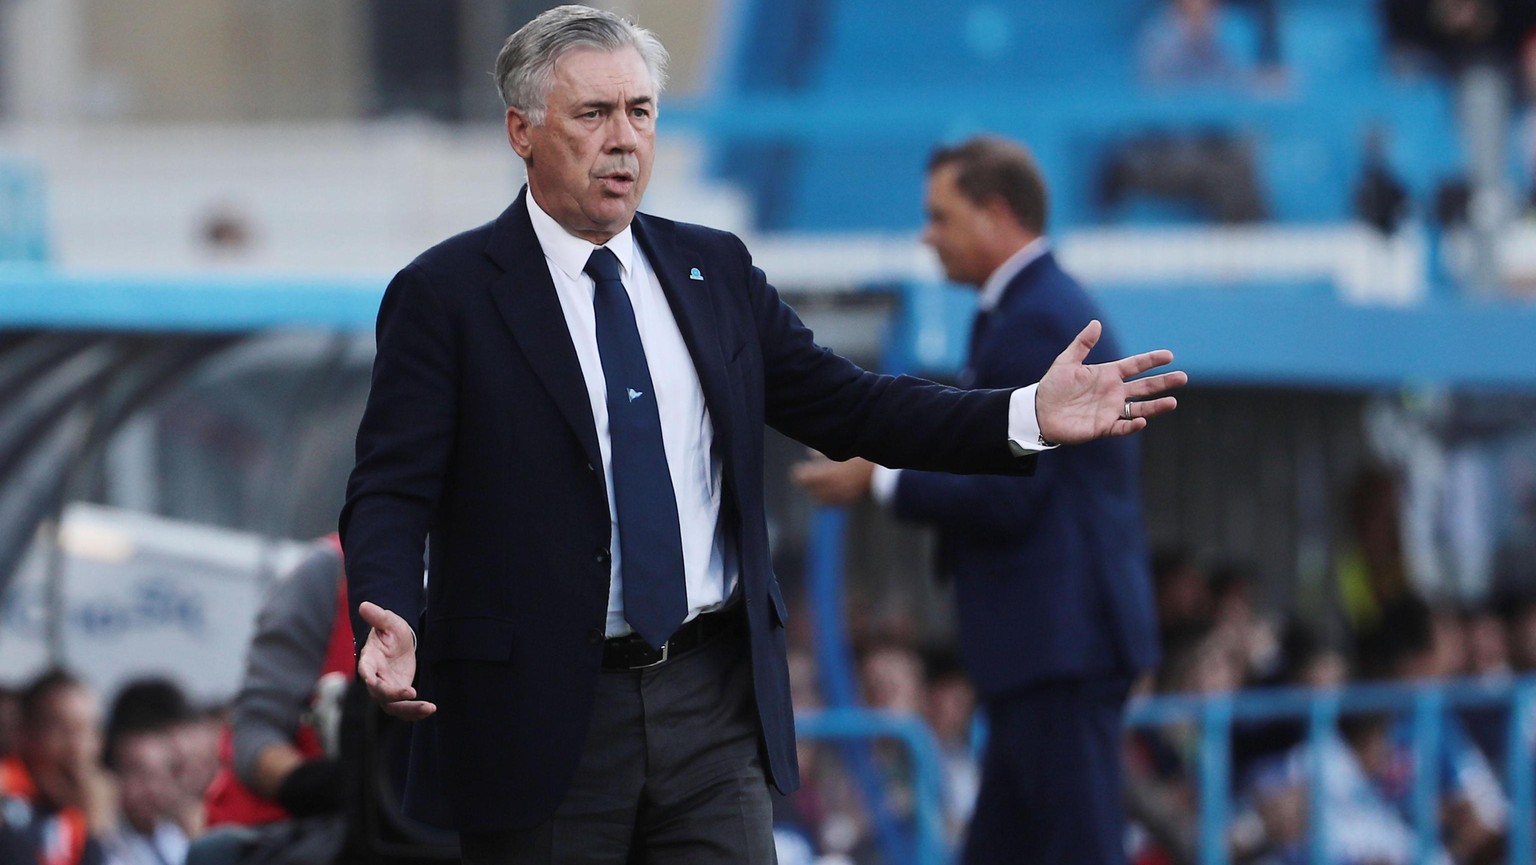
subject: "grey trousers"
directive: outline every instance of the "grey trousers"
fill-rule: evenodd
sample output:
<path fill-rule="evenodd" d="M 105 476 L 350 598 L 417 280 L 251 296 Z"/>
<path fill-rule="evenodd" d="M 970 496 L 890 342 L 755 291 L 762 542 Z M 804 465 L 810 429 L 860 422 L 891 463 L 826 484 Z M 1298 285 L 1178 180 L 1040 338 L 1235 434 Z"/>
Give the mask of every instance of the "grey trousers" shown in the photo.
<path fill-rule="evenodd" d="M 759 755 L 759 738 L 744 628 L 723 633 L 694 651 L 649 670 L 602 672 L 584 749 L 572 785 L 551 821 L 527 831 L 461 836 L 464 865 L 623 865 L 642 862 L 663 865 L 771 865 L 776 862 L 772 836 L 770 795 Z"/>

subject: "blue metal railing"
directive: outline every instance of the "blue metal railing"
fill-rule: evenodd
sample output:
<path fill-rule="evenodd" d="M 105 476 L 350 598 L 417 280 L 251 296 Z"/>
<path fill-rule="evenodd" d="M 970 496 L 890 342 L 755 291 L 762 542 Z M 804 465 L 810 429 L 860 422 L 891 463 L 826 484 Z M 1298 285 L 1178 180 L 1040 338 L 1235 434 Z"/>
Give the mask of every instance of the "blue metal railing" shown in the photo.
<path fill-rule="evenodd" d="M 1510 804 L 1507 861 L 1514 865 L 1536 863 L 1536 768 L 1532 737 L 1536 737 L 1536 675 L 1501 682 L 1371 683 L 1334 690 L 1267 689 L 1209 696 L 1162 696 L 1133 703 L 1127 714 L 1129 729 L 1195 722 L 1199 727 L 1199 865 L 1228 865 L 1226 835 L 1232 813 L 1232 733 L 1234 721 L 1305 721 L 1309 746 L 1307 800 L 1310 862 L 1328 862 L 1329 828 L 1323 812 L 1326 746 L 1341 716 L 1382 712 L 1411 714 L 1415 770 L 1410 800 L 1417 864 L 1429 865 L 1439 847 L 1438 814 L 1441 763 L 1438 758 L 1448 711 L 1503 706 L 1510 712 L 1504 778 Z M 800 733 L 806 737 L 838 739 L 848 744 L 844 754 L 874 820 L 877 839 L 888 862 L 939 863 L 948 856 L 939 801 L 940 773 L 933 736 L 918 718 L 858 709 L 857 687 L 845 624 L 842 583 L 846 514 L 838 509 L 818 509 L 812 517 L 808 541 L 808 584 L 822 687 L 832 710 L 799 718 Z M 883 735 L 902 741 L 912 755 L 915 775 L 916 838 L 909 845 L 891 812 L 863 741 Z"/>
<path fill-rule="evenodd" d="M 1268 689 L 1205 697 L 1162 696 L 1134 704 L 1128 714 L 1128 727 L 1143 728 L 1193 722 L 1200 727 L 1199 829 L 1201 865 L 1226 865 L 1229 860 L 1226 838 L 1231 799 L 1230 746 L 1233 721 L 1301 720 L 1307 722 L 1311 749 L 1308 776 L 1315 781 L 1323 777 L 1323 745 L 1341 715 L 1389 712 L 1411 713 L 1415 771 L 1410 799 L 1417 863 L 1431 863 L 1439 844 L 1438 807 L 1441 778 L 1439 752 L 1448 711 L 1490 707 L 1508 707 L 1510 718 L 1504 779 L 1511 803 L 1507 861 L 1514 865 L 1530 865 L 1536 852 L 1532 809 L 1536 794 L 1533 784 L 1533 715 L 1536 711 L 1536 675 L 1497 683 L 1454 681 L 1423 683 L 1361 684 L 1338 690 Z M 1322 783 L 1307 784 L 1311 862 L 1327 862 L 1327 821 L 1322 818 Z"/>
<path fill-rule="evenodd" d="M 894 858 L 887 854 L 887 862 L 911 861 L 916 865 L 945 865 L 949 860 L 941 806 L 942 770 L 936 744 L 928 727 L 916 716 L 889 712 L 843 708 L 796 715 L 797 734 L 803 738 L 858 743 L 877 738 L 893 740 L 901 744 L 912 760 L 913 776 L 913 837 L 909 848 L 903 847 Z"/>
<path fill-rule="evenodd" d="M 847 515 L 842 509 L 823 508 L 814 515 L 807 543 L 808 570 L 816 644 L 817 666 L 824 698 L 832 710 L 855 711 L 860 707 L 859 689 L 845 623 L 842 587 L 843 540 L 845 536 Z M 886 791 L 867 744 L 852 736 L 841 736 L 846 741 L 842 755 L 861 794 L 873 823 L 875 837 L 886 860 L 890 862 L 906 861 L 908 846 L 899 823 L 886 801 Z M 927 815 L 917 814 L 919 826 L 928 821 Z"/>

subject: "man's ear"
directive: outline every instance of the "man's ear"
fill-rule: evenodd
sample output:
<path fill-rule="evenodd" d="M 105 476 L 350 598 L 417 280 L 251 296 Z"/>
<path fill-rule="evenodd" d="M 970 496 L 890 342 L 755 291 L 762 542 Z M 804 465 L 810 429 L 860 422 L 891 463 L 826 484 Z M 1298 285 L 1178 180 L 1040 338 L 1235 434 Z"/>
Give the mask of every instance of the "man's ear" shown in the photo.
<path fill-rule="evenodd" d="M 991 225 L 996 226 L 1016 226 L 1018 221 L 1007 201 L 1002 195 L 990 195 L 984 202 L 981 207 Z"/>
<path fill-rule="evenodd" d="M 526 161 L 531 152 L 531 131 L 533 127 L 528 118 L 521 110 L 515 107 L 508 107 L 505 114 L 506 127 L 509 143 L 513 150 Z"/>

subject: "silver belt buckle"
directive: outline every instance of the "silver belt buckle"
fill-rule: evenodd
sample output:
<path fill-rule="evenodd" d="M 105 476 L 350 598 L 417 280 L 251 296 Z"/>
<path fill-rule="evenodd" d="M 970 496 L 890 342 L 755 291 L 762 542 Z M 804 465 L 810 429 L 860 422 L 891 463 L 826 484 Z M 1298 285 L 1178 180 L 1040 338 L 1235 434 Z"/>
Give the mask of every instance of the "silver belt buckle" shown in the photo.
<path fill-rule="evenodd" d="M 657 660 L 650 663 L 630 667 L 629 670 L 642 670 L 657 666 L 666 662 L 669 658 L 669 653 L 671 641 L 667 640 L 660 649 L 661 657 Z"/>

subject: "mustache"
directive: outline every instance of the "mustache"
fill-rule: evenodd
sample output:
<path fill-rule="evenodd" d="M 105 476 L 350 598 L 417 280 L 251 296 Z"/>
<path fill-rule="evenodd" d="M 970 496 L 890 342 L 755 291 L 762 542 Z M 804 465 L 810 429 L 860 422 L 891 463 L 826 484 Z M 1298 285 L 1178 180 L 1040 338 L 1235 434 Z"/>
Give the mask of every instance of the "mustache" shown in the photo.
<path fill-rule="evenodd" d="M 622 174 L 633 178 L 638 177 L 639 171 L 638 159 L 625 159 L 613 163 L 595 168 L 593 172 L 593 177 L 605 177 Z"/>

